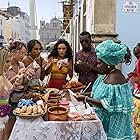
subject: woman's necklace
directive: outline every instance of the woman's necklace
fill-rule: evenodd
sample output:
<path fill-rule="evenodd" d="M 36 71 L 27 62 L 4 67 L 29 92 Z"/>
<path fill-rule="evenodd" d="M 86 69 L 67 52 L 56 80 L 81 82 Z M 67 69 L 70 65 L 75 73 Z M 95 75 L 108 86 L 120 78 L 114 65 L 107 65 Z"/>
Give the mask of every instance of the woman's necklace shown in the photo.
<path fill-rule="evenodd" d="M 105 76 L 103 80 L 105 81 L 111 73 L 115 71 L 117 69 L 113 69 L 106 75 Z"/>

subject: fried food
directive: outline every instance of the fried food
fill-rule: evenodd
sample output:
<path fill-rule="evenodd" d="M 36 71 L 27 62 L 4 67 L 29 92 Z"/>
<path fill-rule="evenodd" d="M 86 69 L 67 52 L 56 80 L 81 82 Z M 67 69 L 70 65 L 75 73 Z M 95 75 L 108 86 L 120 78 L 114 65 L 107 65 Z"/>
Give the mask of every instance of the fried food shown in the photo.
<path fill-rule="evenodd" d="M 27 110 L 27 106 L 23 106 L 21 109 L 21 113 L 25 113 Z"/>
<path fill-rule="evenodd" d="M 37 105 L 34 105 L 33 108 L 33 113 L 36 114 L 38 113 L 38 109 Z"/>
<path fill-rule="evenodd" d="M 20 114 L 21 113 L 21 109 L 20 108 L 16 108 L 15 111 L 16 114 Z"/>
<path fill-rule="evenodd" d="M 28 106 L 27 109 L 26 114 L 29 115 L 31 114 L 33 110 L 33 106 Z"/>
<path fill-rule="evenodd" d="M 40 105 L 37 106 L 38 110 L 38 114 L 41 114 L 43 111 Z"/>
<path fill-rule="evenodd" d="M 70 89 L 75 92 L 80 91 L 80 90 L 85 88 L 87 86 L 82 84 L 84 83 L 74 81 L 70 81 L 72 82 L 66 84 L 65 88 L 68 89 Z"/>

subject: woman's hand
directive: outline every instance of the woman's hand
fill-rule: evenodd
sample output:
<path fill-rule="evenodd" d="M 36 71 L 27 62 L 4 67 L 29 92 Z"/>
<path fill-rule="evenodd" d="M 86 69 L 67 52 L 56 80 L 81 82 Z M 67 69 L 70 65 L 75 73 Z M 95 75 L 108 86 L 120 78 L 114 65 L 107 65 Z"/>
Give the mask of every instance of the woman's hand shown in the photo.
<path fill-rule="evenodd" d="M 45 69 L 45 68 L 48 64 L 48 62 L 44 60 L 42 63 L 42 68 Z"/>
<path fill-rule="evenodd" d="M 57 63 L 58 61 L 58 59 L 54 59 L 53 58 L 52 63 Z"/>
<path fill-rule="evenodd" d="M 31 79 L 31 77 L 35 75 L 35 70 L 31 68 L 28 68 L 25 73 L 24 76 L 26 78 L 29 80 Z"/>
<path fill-rule="evenodd" d="M 58 61 L 57 62 L 57 66 L 60 68 L 64 66 L 66 66 L 67 68 L 68 62 L 63 59 L 62 59 Z"/>
<path fill-rule="evenodd" d="M 48 59 L 48 63 L 47 61 L 43 66 L 45 70 L 49 69 L 51 67 L 53 63 L 57 63 L 58 59 L 50 59 L 49 61 Z"/>
<path fill-rule="evenodd" d="M 140 78 L 138 77 L 136 77 L 133 79 L 135 83 L 139 83 L 140 82 Z M 131 77 L 131 79 L 132 79 L 132 78 Z"/>
<path fill-rule="evenodd" d="M 20 84 L 22 80 L 21 81 L 23 74 L 24 76 L 24 74 L 26 70 L 26 68 L 23 68 L 19 69 L 18 73 L 13 77 L 9 80 L 13 85 L 16 81 L 17 85 L 21 85 Z M 17 82 L 20 81 L 19 83 Z M 20 80 L 19 81 L 19 79 L 20 79 Z"/>
<path fill-rule="evenodd" d="M 24 74 L 20 74 L 19 76 L 18 74 L 14 83 L 17 87 L 18 86 L 22 85 L 23 81 Z"/>
<path fill-rule="evenodd" d="M 68 68 L 70 68 L 70 66 L 69 62 L 62 62 L 61 67 L 64 66 Z"/>
<path fill-rule="evenodd" d="M 76 93 L 75 98 L 79 101 L 84 101 L 86 96 L 79 93 Z"/>
<path fill-rule="evenodd" d="M 130 78 L 135 75 L 137 74 L 134 72 L 130 72 L 127 74 L 128 78 Z"/>
<path fill-rule="evenodd" d="M 19 69 L 19 70 L 17 74 L 18 75 L 24 74 L 26 72 L 26 68 L 23 68 Z"/>
<path fill-rule="evenodd" d="M 85 62 L 83 62 L 80 60 L 75 63 L 75 67 L 77 67 L 81 70 L 86 69 L 88 69 L 89 66 L 90 65 Z"/>
<path fill-rule="evenodd" d="M 52 63 L 52 61 L 49 61 L 44 68 L 46 70 L 51 67 Z"/>

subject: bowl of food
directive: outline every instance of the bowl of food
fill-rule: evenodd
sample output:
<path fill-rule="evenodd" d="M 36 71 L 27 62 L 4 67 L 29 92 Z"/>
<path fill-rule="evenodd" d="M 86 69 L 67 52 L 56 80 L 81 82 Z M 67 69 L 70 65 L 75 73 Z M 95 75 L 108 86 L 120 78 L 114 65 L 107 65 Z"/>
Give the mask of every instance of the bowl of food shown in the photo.
<path fill-rule="evenodd" d="M 58 104 L 58 100 L 56 99 L 49 99 L 47 102 L 48 107 L 55 106 Z"/>
<path fill-rule="evenodd" d="M 60 106 L 51 106 L 53 107 L 49 107 L 48 110 L 48 120 L 51 121 L 67 121 L 68 119 L 68 109 L 64 107 Z"/>
<path fill-rule="evenodd" d="M 60 99 L 61 97 L 62 96 L 58 93 L 51 92 L 50 94 L 49 92 L 49 99 Z"/>

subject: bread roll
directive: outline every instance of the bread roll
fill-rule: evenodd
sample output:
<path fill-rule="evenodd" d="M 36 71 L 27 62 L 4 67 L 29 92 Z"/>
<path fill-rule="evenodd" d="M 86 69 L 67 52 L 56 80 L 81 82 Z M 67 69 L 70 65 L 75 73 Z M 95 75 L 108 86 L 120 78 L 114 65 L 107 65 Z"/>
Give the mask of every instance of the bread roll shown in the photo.
<path fill-rule="evenodd" d="M 38 113 L 38 109 L 37 105 L 34 105 L 33 108 L 33 113 L 36 114 Z"/>
<path fill-rule="evenodd" d="M 38 114 L 41 114 L 43 111 L 40 105 L 37 106 L 38 110 Z"/>
<path fill-rule="evenodd" d="M 76 85 L 76 87 L 79 87 L 84 85 L 80 82 L 77 82 Z"/>
<path fill-rule="evenodd" d="M 71 87 L 76 87 L 77 86 L 75 81 L 71 81 L 70 85 L 71 83 Z"/>
<path fill-rule="evenodd" d="M 27 110 L 27 106 L 23 106 L 21 109 L 21 113 L 25 113 Z"/>
<path fill-rule="evenodd" d="M 44 108 L 45 112 L 47 112 L 48 107 L 47 103 Z"/>
<path fill-rule="evenodd" d="M 33 106 L 28 106 L 26 112 L 27 115 L 30 115 L 31 114 L 33 110 Z"/>
<path fill-rule="evenodd" d="M 20 108 L 16 108 L 15 111 L 15 113 L 20 114 L 21 113 L 21 109 Z"/>

